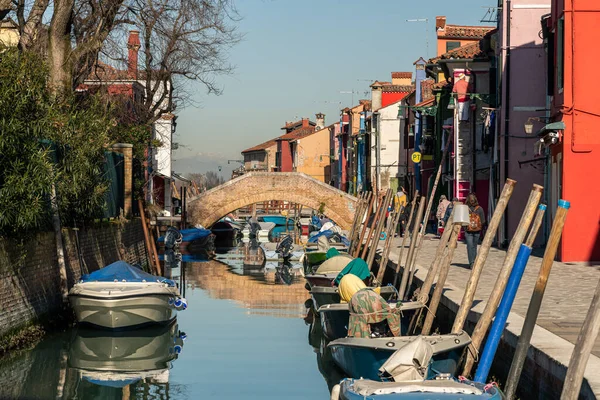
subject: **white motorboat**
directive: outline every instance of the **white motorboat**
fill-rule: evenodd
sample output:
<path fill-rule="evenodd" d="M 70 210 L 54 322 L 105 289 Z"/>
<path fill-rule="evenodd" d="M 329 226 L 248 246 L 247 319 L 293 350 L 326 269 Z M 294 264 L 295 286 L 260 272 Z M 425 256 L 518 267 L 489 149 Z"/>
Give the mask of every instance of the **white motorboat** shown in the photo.
<path fill-rule="evenodd" d="M 146 273 L 139 268 L 122 261 L 118 261 L 90 274 L 84 276 L 69 292 L 69 299 L 79 322 L 111 329 L 120 329 L 131 328 L 154 324 L 165 324 L 175 319 L 177 311 L 185 309 L 187 305 L 186 301 L 181 297 L 174 281 Z"/>

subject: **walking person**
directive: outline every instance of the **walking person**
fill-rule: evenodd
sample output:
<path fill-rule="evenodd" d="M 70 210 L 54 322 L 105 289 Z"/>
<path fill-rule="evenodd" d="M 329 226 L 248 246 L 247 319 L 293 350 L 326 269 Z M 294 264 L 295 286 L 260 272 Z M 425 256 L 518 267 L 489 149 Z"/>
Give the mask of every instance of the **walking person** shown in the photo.
<path fill-rule="evenodd" d="M 466 227 L 465 237 L 467 248 L 469 268 L 472 268 L 474 262 L 477 254 L 477 247 L 482 229 L 485 223 L 485 216 L 482 208 L 479 206 L 477 198 L 474 193 L 470 193 L 467 197 L 466 204 L 469 208 L 469 223 Z"/>
<path fill-rule="evenodd" d="M 394 197 L 394 213 L 402 212 L 404 214 L 406 213 L 407 197 L 404 187 L 400 187 Z M 402 237 L 403 228 L 402 217 L 398 226 L 396 234 Z"/>
<path fill-rule="evenodd" d="M 436 217 L 438 221 L 437 226 L 437 232 L 436 230 L 437 237 L 440 237 L 444 230 L 445 223 L 444 218 L 448 207 L 450 203 L 445 195 L 441 195 L 439 200 L 438 207 L 436 213 Z"/>

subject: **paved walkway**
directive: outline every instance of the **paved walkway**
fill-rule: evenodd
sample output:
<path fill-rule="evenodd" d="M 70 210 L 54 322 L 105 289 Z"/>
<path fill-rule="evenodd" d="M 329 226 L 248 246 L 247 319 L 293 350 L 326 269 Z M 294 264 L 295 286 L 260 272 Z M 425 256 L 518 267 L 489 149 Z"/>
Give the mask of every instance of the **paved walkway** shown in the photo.
<path fill-rule="evenodd" d="M 600 277 L 600 264 L 592 265 L 587 265 L 583 263 L 567 263 L 555 262 L 550 275 L 538 319 L 537 324 L 572 343 L 575 343 L 587 312 Z M 505 251 L 492 248 L 489 253 L 474 299 L 475 310 L 481 312 L 485 308 L 481 301 L 486 301 L 493 288 L 505 257 Z M 543 249 L 535 251 L 530 258 L 511 311 L 521 316 L 525 317 L 541 265 Z M 466 268 L 468 264 L 466 246 L 463 242 L 459 242 L 453 261 L 447 282 L 450 290 L 464 290 L 470 274 L 470 269 Z M 431 235 L 426 235 L 417 262 L 417 267 L 425 270 L 429 268 L 435 256 L 439 240 Z M 391 261 L 396 263 L 401 240 L 398 237 L 391 251 L 396 254 L 390 257 Z M 596 356 L 600 357 L 600 336 L 596 341 L 593 352 Z M 406 258 L 407 248 L 402 255 Z"/>

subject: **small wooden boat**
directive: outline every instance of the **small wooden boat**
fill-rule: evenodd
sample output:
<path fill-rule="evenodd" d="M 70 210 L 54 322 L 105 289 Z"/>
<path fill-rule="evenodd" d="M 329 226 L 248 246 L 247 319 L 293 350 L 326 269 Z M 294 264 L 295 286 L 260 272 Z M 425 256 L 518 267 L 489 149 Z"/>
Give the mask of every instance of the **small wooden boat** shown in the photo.
<path fill-rule="evenodd" d="M 323 334 L 330 340 L 334 340 L 346 337 L 348 332 L 348 327 L 350 315 L 348 303 L 332 303 L 320 307 L 317 311 L 319 313 Z M 403 334 L 406 332 L 410 318 L 413 314 L 412 311 L 424 308 L 423 302 L 412 302 L 399 303 L 394 302 L 389 305 L 398 308 L 402 311 L 402 321 L 401 326 Z"/>
<path fill-rule="evenodd" d="M 177 246 L 182 251 L 186 250 L 191 252 L 195 249 L 205 248 L 214 250 L 214 245 L 215 235 L 210 230 L 199 228 L 193 228 L 176 231 L 173 227 L 168 229 L 167 234 L 158 238 L 157 243 L 159 248 L 173 248 L 170 233 L 174 230 L 180 234 L 180 238 L 176 240 Z"/>
<path fill-rule="evenodd" d="M 362 338 L 347 337 L 335 340 L 329 343 L 333 358 L 336 364 L 351 378 L 361 378 L 380 381 L 379 370 L 386 361 L 398 350 L 408 345 L 418 337 L 412 336 L 402 336 L 398 337 Z M 431 363 L 428 370 L 431 375 L 424 378 L 432 378 L 434 373 L 447 373 L 453 376 L 457 373 L 458 362 L 465 347 L 471 343 L 471 337 L 464 331 L 458 334 L 451 334 L 427 336 L 418 336 L 432 347 Z"/>
<path fill-rule="evenodd" d="M 69 299 L 79 323 L 111 329 L 126 329 L 152 324 L 163 324 L 171 322 L 176 316 L 177 311 L 185 309 L 187 305 L 186 301 L 181 297 L 174 281 L 147 273 L 122 261 L 118 261 L 90 274 L 83 276 L 80 281 L 73 286 L 69 293 Z"/>
<path fill-rule="evenodd" d="M 476 400 L 501 400 L 505 398 L 497 386 L 483 384 L 467 380 L 459 380 L 447 377 L 433 379 L 417 382 L 381 382 L 364 379 L 344 379 L 337 388 L 333 387 L 331 400 L 362 400 L 366 399 L 379 400 Z"/>
<path fill-rule="evenodd" d="M 337 276 L 354 258 L 348 254 L 342 253 L 338 255 L 326 260 L 321 263 L 313 274 L 306 274 L 305 277 L 311 287 L 314 286 L 332 286 L 332 282 Z"/>

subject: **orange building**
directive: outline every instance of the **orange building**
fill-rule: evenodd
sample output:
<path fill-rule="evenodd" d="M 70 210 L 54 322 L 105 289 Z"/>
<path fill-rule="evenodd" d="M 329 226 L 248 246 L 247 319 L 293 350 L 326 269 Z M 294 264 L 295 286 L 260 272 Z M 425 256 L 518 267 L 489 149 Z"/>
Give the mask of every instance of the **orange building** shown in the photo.
<path fill-rule="evenodd" d="M 446 24 L 446 16 L 437 16 L 436 19 L 437 45 L 437 57 L 454 49 L 461 47 L 470 43 L 477 43 L 490 31 L 497 27 L 491 26 L 470 26 L 452 25 Z"/>
<path fill-rule="evenodd" d="M 598 198 L 600 178 L 600 109 L 598 85 L 589 82 L 591 75 L 600 61 L 600 54 L 594 50 L 600 41 L 600 31 L 597 26 L 600 7 L 598 0 L 552 0 L 552 15 L 543 17 L 542 26 L 547 47 L 548 61 L 548 94 L 551 99 L 550 122 L 538 131 L 540 150 L 549 147 L 551 204 L 555 210 L 558 199 L 563 198 L 571 203 L 563 233 L 559 256 L 562 261 L 600 261 L 600 202 Z"/>

